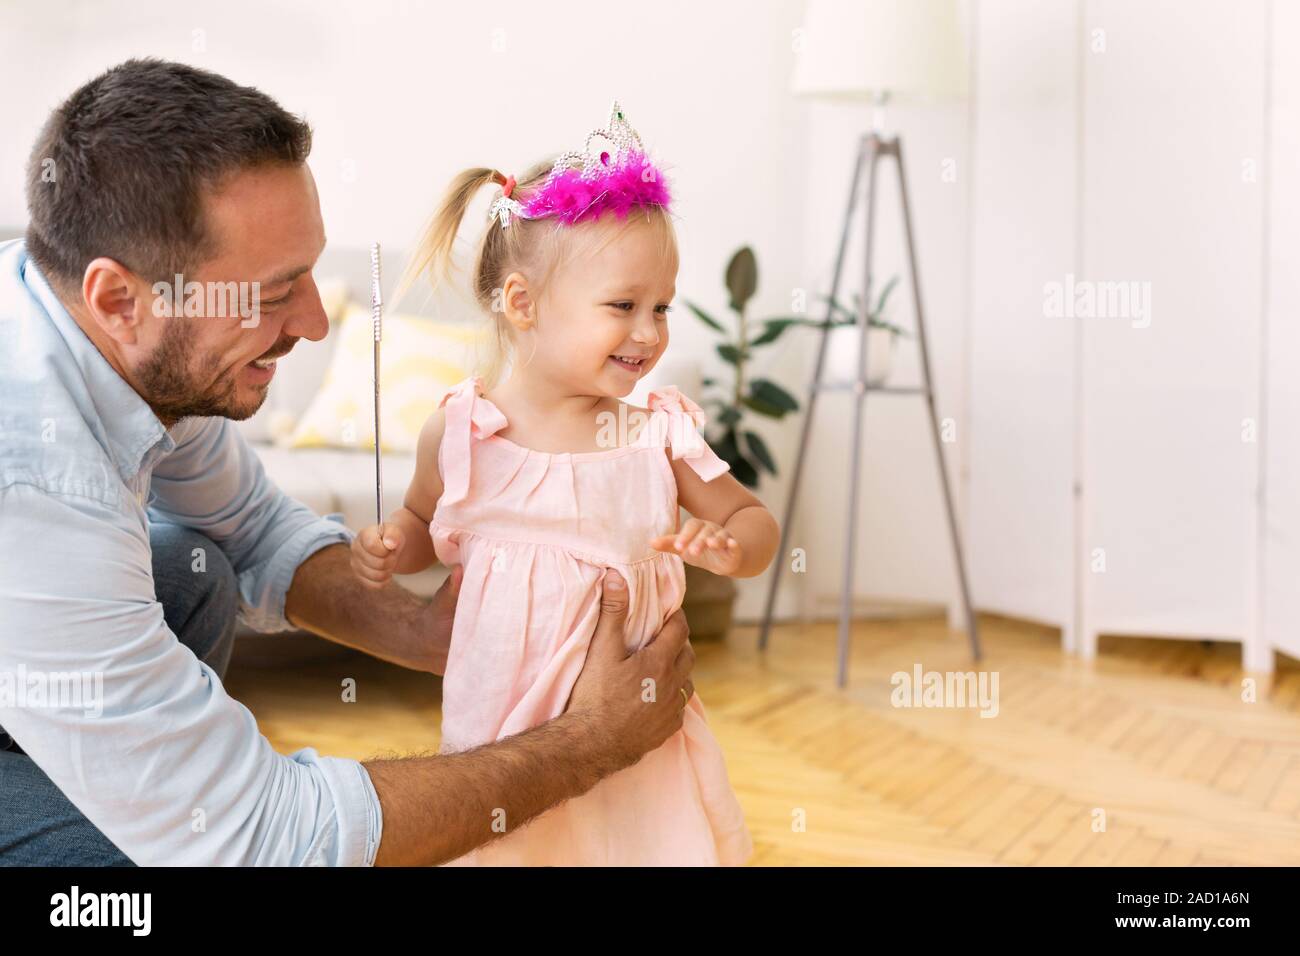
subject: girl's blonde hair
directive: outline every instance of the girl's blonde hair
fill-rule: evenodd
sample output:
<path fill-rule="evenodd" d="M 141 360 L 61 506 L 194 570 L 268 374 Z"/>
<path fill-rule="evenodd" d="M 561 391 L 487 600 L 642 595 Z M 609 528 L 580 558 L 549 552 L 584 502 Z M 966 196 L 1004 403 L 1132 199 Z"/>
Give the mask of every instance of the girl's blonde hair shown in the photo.
<path fill-rule="evenodd" d="M 492 320 L 493 329 L 477 371 L 488 390 L 498 382 L 514 353 L 513 329 L 504 317 L 499 297 L 505 279 L 511 272 L 520 271 L 531 279 L 534 300 L 561 264 L 585 253 L 593 254 L 618 235 L 622 230 L 596 240 L 591 233 L 545 219 L 530 220 L 515 216 L 504 229 L 496 218 L 489 220 L 478 243 L 470 284 L 474 300 Z M 480 189 L 489 185 L 504 187 L 508 178 L 495 168 L 470 168 L 455 176 L 420 240 L 403 276 L 397 297 L 401 297 L 424 275 L 434 289 L 454 276 L 454 245 L 466 211 Z M 677 245 L 669 214 L 661 207 L 643 207 L 648 222 L 657 227 L 662 253 L 678 261 Z M 553 165 L 549 160 L 532 166 L 517 183 L 511 196 L 526 204 L 531 193 L 545 184 Z M 635 221 L 630 214 L 625 225 Z"/>

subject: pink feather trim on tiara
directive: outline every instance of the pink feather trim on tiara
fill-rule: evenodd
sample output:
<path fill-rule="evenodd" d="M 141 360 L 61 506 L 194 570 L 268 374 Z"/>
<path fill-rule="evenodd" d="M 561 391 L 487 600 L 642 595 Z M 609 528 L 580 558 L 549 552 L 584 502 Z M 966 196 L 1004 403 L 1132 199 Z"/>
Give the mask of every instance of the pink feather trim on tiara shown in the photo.
<path fill-rule="evenodd" d="M 627 151 L 616 164 L 593 175 L 585 174 L 581 168 L 569 168 L 554 174 L 523 204 L 524 216 L 529 219 L 554 218 L 567 225 L 595 220 L 610 212 L 624 220 L 633 208 L 659 206 L 668 209 L 671 199 L 663 174 L 641 151 Z M 608 154 L 603 154 L 601 159 L 607 161 Z"/>

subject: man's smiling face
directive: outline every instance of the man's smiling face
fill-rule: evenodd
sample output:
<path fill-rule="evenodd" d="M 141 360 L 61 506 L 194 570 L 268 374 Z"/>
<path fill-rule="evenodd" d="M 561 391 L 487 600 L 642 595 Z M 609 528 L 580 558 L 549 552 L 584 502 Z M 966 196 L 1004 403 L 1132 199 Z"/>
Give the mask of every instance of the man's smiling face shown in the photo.
<path fill-rule="evenodd" d="M 198 289 L 244 290 L 243 302 L 259 306 L 253 316 L 240 315 L 237 296 L 222 297 L 224 314 L 156 315 L 153 296 L 141 304 L 149 309 L 140 336 L 141 344 L 149 343 L 129 373 L 137 389 L 163 422 L 190 416 L 223 416 L 241 421 L 255 413 L 264 402 L 275 371 L 274 360 L 288 353 L 300 337 L 318 342 L 328 333 L 328 323 L 311 270 L 326 244 L 314 179 L 305 164 L 264 164 L 236 172 L 204 195 L 202 213 L 213 254 L 182 278 L 185 283 L 198 283 Z"/>

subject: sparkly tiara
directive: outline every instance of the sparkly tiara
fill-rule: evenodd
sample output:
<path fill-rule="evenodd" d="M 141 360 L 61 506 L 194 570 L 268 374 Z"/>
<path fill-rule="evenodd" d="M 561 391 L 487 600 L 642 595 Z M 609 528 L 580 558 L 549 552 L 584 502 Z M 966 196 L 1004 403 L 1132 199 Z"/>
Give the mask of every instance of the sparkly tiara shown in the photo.
<path fill-rule="evenodd" d="M 669 207 L 670 194 L 661 171 L 649 159 L 637 133 L 627 122 L 619 103 L 614 101 L 607 127 L 590 132 L 582 150 L 567 151 L 558 158 L 545 182 L 523 201 L 513 198 L 513 179 L 508 180 L 506 188 L 489 208 L 489 218 L 499 220 L 502 228 L 507 228 L 512 218 L 533 219 L 551 218 L 567 225 L 595 220 L 611 212 L 624 219 L 632 208 L 652 206 Z"/>

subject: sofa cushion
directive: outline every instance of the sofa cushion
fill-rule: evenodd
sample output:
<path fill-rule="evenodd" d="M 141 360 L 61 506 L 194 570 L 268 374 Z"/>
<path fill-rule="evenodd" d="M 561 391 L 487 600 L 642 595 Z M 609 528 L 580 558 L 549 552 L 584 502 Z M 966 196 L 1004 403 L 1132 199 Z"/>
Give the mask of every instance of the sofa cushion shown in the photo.
<path fill-rule="evenodd" d="M 318 391 L 338 337 L 338 326 L 349 300 L 346 283 L 340 278 L 317 280 L 323 307 L 331 325 L 329 334 L 322 341 L 299 340 L 291 353 L 277 364 L 276 374 L 262 408 L 254 416 L 236 425 L 248 442 L 275 442 L 287 440 L 298 420 Z"/>
<path fill-rule="evenodd" d="M 477 323 L 448 322 L 401 314 L 384 317 L 381 359 L 383 447 L 387 450 L 413 453 L 421 428 L 447 390 L 469 375 L 483 328 Z M 346 312 L 332 359 L 321 388 L 297 426 L 290 445 L 300 448 L 337 447 L 351 449 L 373 447 L 373 328 L 370 313 L 355 304 Z"/>
<path fill-rule="evenodd" d="M 299 454 L 291 450 L 257 442 L 253 446 L 262 462 L 269 478 L 285 493 L 320 515 L 337 512 L 335 487 L 330 475 L 321 469 L 321 463 L 311 454 Z"/>

